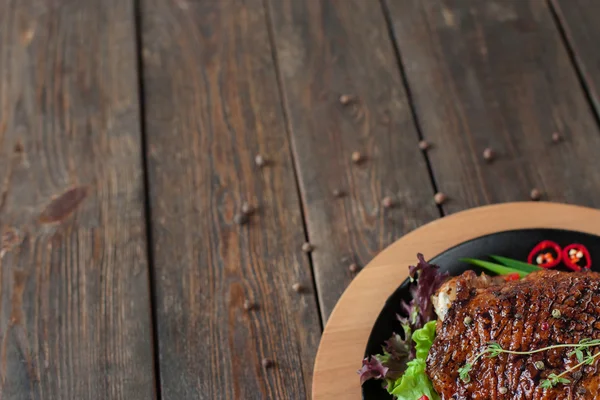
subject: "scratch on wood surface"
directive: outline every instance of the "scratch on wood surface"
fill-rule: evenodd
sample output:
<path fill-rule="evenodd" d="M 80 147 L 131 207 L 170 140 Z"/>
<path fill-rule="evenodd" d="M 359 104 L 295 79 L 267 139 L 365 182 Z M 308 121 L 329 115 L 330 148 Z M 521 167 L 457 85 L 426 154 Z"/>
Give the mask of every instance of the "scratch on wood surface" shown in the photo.
<path fill-rule="evenodd" d="M 35 28 L 31 27 L 22 32 L 21 37 L 21 43 L 25 46 L 29 45 L 31 42 L 35 34 Z"/>
<path fill-rule="evenodd" d="M 445 7 L 443 7 L 442 10 L 443 17 L 445 22 L 448 27 L 454 27 L 456 24 L 454 14 L 452 11 Z"/>
<path fill-rule="evenodd" d="M 74 212 L 84 199 L 87 197 L 88 191 L 87 187 L 75 187 L 65 192 L 51 201 L 42 212 L 39 217 L 39 223 L 52 223 L 60 221 L 64 219 Z"/>
<path fill-rule="evenodd" d="M 27 278 L 27 274 L 25 271 L 16 269 L 13 273 L 14 282 L 12 298 L 12 305 L 11 316 L 10 321 L 11 325 L 21 325 L 23 318 L 22 306 L 24 289 Z"/>
<path fill-rule="evenodd" d="M 8 228 L 5 232 L 4 231 L 0 240 L 0 259 L 4 256 L 6 252 L 11 251 L 15 247 L 19 245 L 22 241 L 18 231 L 13 228 Z"/>
<path fill-rule="evenodd" d="M 10 322 L 10 327 L 12 328 L 19 347 L 23 355 L 23 361 L 26 366 L 27 374 L 32 382 L 36 382 L 39 381 L 39 377 L 35 368 L 27 338 L 24 325 L 24 318 L 23 303 L 25 288 L 28 277 L 28 273 L 21 269 L 15 269 L 13 272 L 13 286 Z"/>
<path fill-rule="evenodd" d="M 187 10 L 189 9 L 189 5 L 187 1 L 185 0 L 176 0 L 175 2 L 178 7 L 183 10 Z"/>
<path fill-rule="evenodd" d="M 22 143 L 20 139 L 18 139 L 15 144 L 14 150 L 15 156 L 11 158 L 9 166 L 0 194 L 0 212 L 5 208 L 12 181 L 14 170 L 24 154 L 24 148 Z M 6 128 L 6 125 L 3 121 L 0 125 L 0 136 Z M 28 164 L 25 159 L 25 165 L 29 165 Z"/>
<path fill-rule="evenodd" d="M 6 205 L 8 195 L 12 181 L 13 174 L 15 165 L 14 158 L 10 163 L 6 178 L 5 179 L 0 196 L 0 212 L 3 212 L 2 211 Z"/>
<path fill-rule="evenodd" d="M 508 22 L 517 20 L 518 16 L 515 10 L 510 7 L 512 6 L 499 2 L 489 2 L 487 5 L 487 9 L 489 16 L 495 19 L 500 22 Z"/>

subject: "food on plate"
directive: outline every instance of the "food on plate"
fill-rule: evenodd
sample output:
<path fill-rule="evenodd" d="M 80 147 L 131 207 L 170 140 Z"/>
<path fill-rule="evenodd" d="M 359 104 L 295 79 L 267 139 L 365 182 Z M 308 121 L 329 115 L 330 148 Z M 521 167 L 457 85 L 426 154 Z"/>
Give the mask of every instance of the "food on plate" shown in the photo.
<path fill-rule="evenodd" d="M 567 262 L 573 256 L 572 262 L 580 268 L 577 272 L 565 272 L 502 257 L 490 256 L 495 262 L 470 259 L 463 260 L 500 276 L 479 275 L 470 270 L 457 277 L 449 277 L 418 254 L 419 264 L 410 268 L 412 301 L 399 306 L 399 317 L 404 333 L 395 334 L 384 344 L 382 354 L 366 357 L 359 372 L 362 383 L 370 379 L 381 380 L 385 389 L 398 400 L 503 399 L 600 399 L 600 293 L 600 274 L 588 270 L 592 260 L 583 245 L 571 245 L 558 250 L 564 266 L 573 269 Z M 543 245 L 535 250 L 544 252 Z"/>
<path fill-rule="evenodd" d="M 434 294 L 432 298 L 436 314 L 438 317 L 438 323 L 440 323 L 444 320 L 446 315 L 452 304 L 456 300 L 457 294 L 457 289 L 460 288 L 459 283 L 467 277 L 471 287 L 475 289 L 484 288 L 491 286 L 495 283 L 501 283 L 505 281 L 504 276 L 497 276 L 493 277 L 483 274 L 478 276 L 472 271 L 467 271 L 462 275 L 451 278 L 441 285 L 438 291 Z"/>
<path fill-rule="evenodd" d="M 544 240 L 533 248 L 528 257 L 528 263 L 534 265 L 544 268 L 554 268 L 562 263 L 569 269 L 574 271 L 589 270 L 591 267 L 591 258 L 588 250 L 583 244 L 574 243 L 567 246 L 563 249 L 555 242 L 548 240 Z"/>
<path fill-rule="evenodd" d="M 468 271 L 452 281 L 452 291 L 456 293 L 455 299 L 436 330 L 436 337 L 430 349 L 426 362 L 426 371 L 438 395 L 443 399 L 494 399 L 498 398 L 517 399 L 600 399 L 600 375 L 596 361 L 600 353 L 600 325 L 596 322 L 600 315 L 600 274 L 593 272 L 574 273 L 544 270 L 532 273 L 522 280 L 499 283 L 492 281 L 485 287 L 473 271 Z"/>
<path fill-rule="evenodd" d="M 571 244 L 563 249 L 563 260 L 565 265 L 571 270 L 578 271 L 591 268 L 591 259 L 590 254 L 586 247 L 580 244 Z"/>
<path fill-rule="evenodd" d="M 552 268 L 558 265 L 561 261 L 562 255 L 562 251 L 560 246 L 556 243 L 552 241 L 548 240 L 544 240 L 534 247 L 528 256 L 528 263 L 531 264 L 537 265 L 544 268 Z"/>

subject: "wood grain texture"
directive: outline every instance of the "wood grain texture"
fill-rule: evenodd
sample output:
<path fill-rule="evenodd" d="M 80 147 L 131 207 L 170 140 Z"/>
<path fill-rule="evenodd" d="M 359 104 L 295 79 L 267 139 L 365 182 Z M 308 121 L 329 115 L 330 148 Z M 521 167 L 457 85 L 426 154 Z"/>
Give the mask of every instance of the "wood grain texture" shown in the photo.
<path fill-rule="evenodd" d="M 534 228 L 545 228 L 573 230 L 600 235 L 600 211 L 582 207 L 562 204 L 530 203 L 512 203 L 481 207 L 457 213 L 430 223 L 408 234 L 387 248 L 366 267 L 349 286 L 336 306 L 324 331 L 315 365 L 312 400 L 358 400 L 362 398 L 359 380 L 356 371 L 360 367 L 370 332 L 386 300 L 408 276 L 408 265 L 414 264 L 416 248 L 433 257 L 463 242 L 485 235 L 508 230 Z"/>
<path fill-rule="evenodd" d="M 528 199 L 531 189 L 539 188 L 543 199 L 587 205 L 600 206 L 600 199 L 592 193 L 600 189 L 600 179 L 596 159 L 600 146 L 598 128 L 546 2 L 537 0 L 491 1 L 464 0 L 458 1 L 407 0 L 403 1 L 387 1 L 392 17 L 395 35 L 401 52 L 423 134 L 434 146 L 429 153 L 434 176 L 440 190 L 451 199 L 443 208 L 448 213 L 482 204 Z M 485 163 L 482 153 L 488 146 L 498 154 L 492 163 Z M 553 143 L 551 135 L 557 131 L 564 139 L 558 144 Z"/>
<path fill-rule="evenodd" d="M 308 256 L 300 250 L 305 238 L 300 206 L 269 40 L 264 9 L 260 0 L 223 0 L 197 1 L 143 0 L 142 5 L 144 72 L 146 99 L 148 158 L 156 281 L 157 315 L 162 399 L 303 399 L 309 396 L 314 357 L 321 331 Z M 236 225 L 235 218 L 245 200 L 259 208 L 246 225 Z M 256 154 L 262 154 L 268 163 L 261 169 L 253 164 Z M 274 367 L 266 370 L 260 365 L 263 358 L 273 359 Z M 244 311 L 245 299 L 257 304 L 254 310 Z M 291 288 L 296 281 L 304 287 L 300 294 Z"/>
<path fill-rule="evenodd" d="M 144 198 L 132 2 L 120 0 L 58 1 L 21 0 L 0 2 L 0 227 L 2 242 L 0 255 L 0 399 L 153 399 L 155 395 L 153 369 L 151 316 L 144 216 Z"/>
<path fill-rule="evenodd" d="M 600 15 L 600 3 L 593 0 L 575 0 L 571 1 L 559 0 L 552 0 L 551 3 L 573 52 L 574 57 L 582 77 L 583 77 L 588 93 L 597 113 L 600 113 L 600 51 L 598 51 L 597 41 L 600 36 L 600 26 L 598 22 L 598 15 Z"/>
<path fill-rule="evenodd" d="M 354 275 L 348 268 L 351 263 L 365 264 L 394 240 L 418 226 L 439 216 L 433 200 L 433 192 L 425 160 L 418 147 L 419 137 L 414 125 L 382 10 L 376 2 L 360 0 L 318 0 L 312 1 L 268 0 L 270 17 L 299 177 L 309 238 L 315 247 L 312 257 L 323 319 L 327 318 L 339 297 Z M 352 163 L 351 154 L 356 151 L 360 152 L 364 160 L 358 164 Z M 385 196 L 391 197 L 394 207 L 387 209 L 381 205 Z M 343 94 L 356 97 L 348 104 L 341 104 L 339 99 Z M 338 198 L 332 194 L 337 188 L 346 195 Z"/>

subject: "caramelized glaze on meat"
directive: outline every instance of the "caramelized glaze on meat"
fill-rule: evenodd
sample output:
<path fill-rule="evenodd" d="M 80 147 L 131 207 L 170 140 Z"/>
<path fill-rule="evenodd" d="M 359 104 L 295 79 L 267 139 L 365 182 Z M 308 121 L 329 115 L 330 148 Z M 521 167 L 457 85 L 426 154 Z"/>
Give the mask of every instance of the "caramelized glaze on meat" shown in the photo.
<path fill-rule="evenodd" d="M 551 373 L 559 374 L 569 367 L 577 364 L 576 356 L 568 356 L 570 349 L 555 349 L 532 355 L 516 355 L 502 354 L 493 358 L 482 358 L 474 364 L 470 373 L 471 381 L 465 384 L 459 377 L 459 369 L 472 359 L 490 342 L 497 342 L 504 349 L 519 351 L 528 351 L 556 344 L 577 343 L 584 338 L 600 339 L 600 274 L 593 272 L 579 272 L 575 273 L 546 270 L 530 274 L 522 280 L 503 283 L 491 280 L 485 287 L 471 270 L 453 280 L 455 297 L 442 322 L 438 324 L 437 335 L 427 359 L 427 372 L 442 400 L 453 399 L 600 399 L 600 366 L 598 362 L 583 367 L 565 377 L 572 382 L 549 389 L 540 388 L 540 384 Z M 534 364 L 539 361 L 544 362 L 544 369 L 538 370 Z M 559 319 L 551 316 L 554 309 L 560 312 Z M 593 354 L 600 351 L 600 346 L 592 349 Z M 449 290 L 446 285 L 439 290 Z"/>

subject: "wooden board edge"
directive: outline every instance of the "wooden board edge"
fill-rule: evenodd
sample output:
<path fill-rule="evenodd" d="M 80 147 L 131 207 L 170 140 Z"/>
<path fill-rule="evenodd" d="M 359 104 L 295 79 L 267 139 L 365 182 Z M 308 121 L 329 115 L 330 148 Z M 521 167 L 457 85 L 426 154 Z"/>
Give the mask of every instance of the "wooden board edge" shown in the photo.
<path fill-rule="evenodd" d="M 544 202 L 516 202 L 480 207 L 453 214 L 425 225 L 404 236 L 384 250 L 356 277 L 343 294 L 333 311 L 322 336 L 315 363 L 312 396 L 312 400 L 330 400 L 334 399 L 361 400 L 361 391 L 357 374 L 370 331 L 386 300 L 408 275 L 408 265 L 414 264 L 417 252 L 421 252 L 429 259 L 458 244 L 489 234 L 510 230 L 536 228 L 565 229 L 600 235 L 600 210 L 572 205 Z"/>

